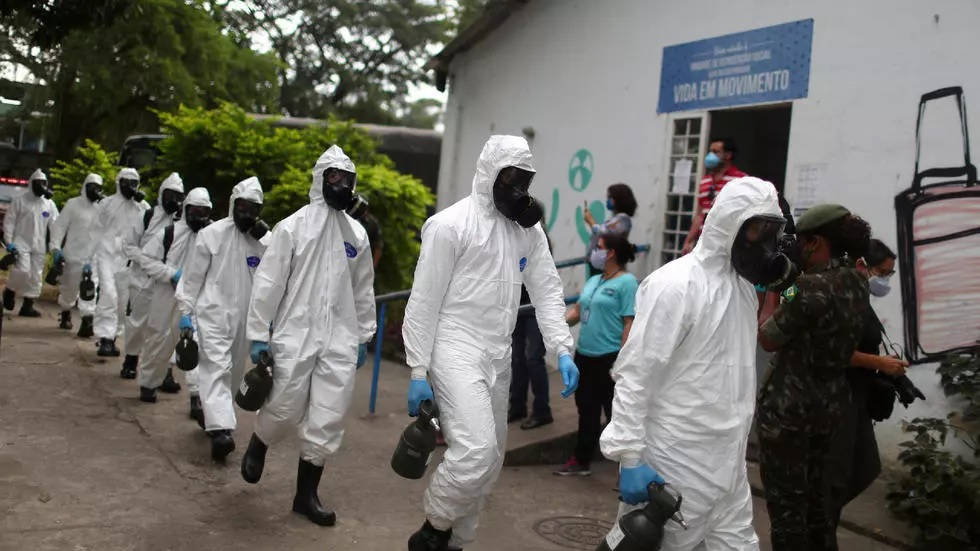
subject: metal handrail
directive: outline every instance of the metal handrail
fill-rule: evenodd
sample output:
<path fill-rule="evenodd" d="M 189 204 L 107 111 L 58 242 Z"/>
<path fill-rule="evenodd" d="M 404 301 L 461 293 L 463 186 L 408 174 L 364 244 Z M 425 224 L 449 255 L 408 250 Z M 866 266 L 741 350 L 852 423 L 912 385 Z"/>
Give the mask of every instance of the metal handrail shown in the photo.
<path fill-rule="evenodd" d="M 391 302 L 408 300 L 412 291 L 408 289 L 384 294 L 375 297 L 376 304 L 380 306 L 378 313 L 377 330 L 375 344 L 371 391 L 369 409 L 370 413 L 374 414 L 376 410 L 377 391 L 380 374 L 381 357 L 387 306 Z M 582 265 L 589 261 L 583 256 L 556 262 L 556 268 L 561 269 Z M 533 312 L 534 308 L 530 303 L 519 307 L 518 313 L 523 314 Z M 651 249 L 648 245 L 638 245 L 636 253 L 646 253 Z M 565 304 L 571 304 L 578 301 L 579 294 L 565 298 Z"/>

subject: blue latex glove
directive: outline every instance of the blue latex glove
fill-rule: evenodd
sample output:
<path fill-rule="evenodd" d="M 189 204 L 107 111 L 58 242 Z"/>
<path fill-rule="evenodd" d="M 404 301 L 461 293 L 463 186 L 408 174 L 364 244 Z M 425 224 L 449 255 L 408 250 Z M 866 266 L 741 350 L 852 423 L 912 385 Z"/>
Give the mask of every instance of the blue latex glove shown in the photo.
<path fill-rule="evenodd" d="M 179 324 L 179 328 L 182 332 L 184 329 L 190 329 L 193 333 L 194 329 L 191 317 L 187 315 L 182 315 Z"/>
<path fill-rule="evenodd" d="M 425 400 L 434 400 L 433 392 L 430 385 L 426 379 L 412 379 L 408 391 L 408 411 L 410 416 L 414 417 L 418 415 L 421 402 Z"/>
<path fill-rule="evenodd" d="M 53 262 L 56 264 L 63 260 L 63 255 L 61 251 L 62 250 L 56 249 L 53 252 Z"/>
<path fill-rule="evenodd" d="M 91 264 L 84 264 L 83 269 L 83 274 L 92 274 L 92 269 Z"/>
<path fill-rule="evenodd" d="M 182 270 L 178 269 L 176 273 L 172 276 L 171 281 L 176 285 L 179 281 L 182 275 Z"/>
<path fill-rule="evenodd" d="M 570 396 L 577 390 L 579 379 L 579 371 L 570 355 L 566 354 L 559 357 L 559 370 L 565 387 L 561 394 L 564 399 Z"/>
<path fill-rule="evenodd" d="M 253 363 L 257 364 L 259 360 L 260 353 L 264 351 L 267 352 L 269 351 L 269 346 L 267 342 L 257 341 L 252 341 L 250 349 L 250 356 Z"/>
<path fill-rule="evenodd" d="M 12 253 L 17 252 L 17 248 L 15 244 L 9 242 L 6 246 L 6 251 Z"/>
<path fill-rule="evenodd" d="M 366 344 L 359 344 L 358 349 L 357 361 L 356 365 L 358 369 L 365 364 L 367 351 Z"/>
<path fill-rule="evenodd" d="M 647 464 L 642 464 L 635 467 L 625 467 L 620 470 L 619 485 L 621 499 L 629 505 L 635 505 L 649 501 L 649 497 L 648 486 L 652 483 L 664 484 L 665 482 L 659 473 Z"/>

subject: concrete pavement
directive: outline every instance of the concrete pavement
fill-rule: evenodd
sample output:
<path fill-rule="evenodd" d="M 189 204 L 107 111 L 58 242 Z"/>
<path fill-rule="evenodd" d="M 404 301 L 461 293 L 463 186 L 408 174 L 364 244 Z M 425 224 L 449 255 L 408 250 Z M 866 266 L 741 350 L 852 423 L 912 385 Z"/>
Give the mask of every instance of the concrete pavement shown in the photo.
<path fill-rule="evenodd" d="M 242 482 L 237 467 L 255 416 L 242 412 L 235 437 L 239 447 L 223 466 L 209 460 L 209 441 L 187 416 L 187 393 L 161 396 L 157 405 L 139 403 L 135 383 L 117 378 L 121 360 L 97 360 L 94 345 L 57 329 L 54 307 L 41 303 L 45 316 L 37 321 L 5 316 L 0 352 L 0 488 L 0 550 L 112 549 L 117 550 L 265 549 L 394 551 L 405 548 L 406 537 L 420 525 L 423 482 L 400 479 L 389 468 L 390 453 L 408 420 L 404 415 L 404 392 L 408 377 L 407 368 L 383 362 L 377 415 L 367 415 L 371 364 L 360 371 L 343 449 L 326 464 L 320 497 L 338 510 L 339 522 L 335 528 L 320 528 L 290 513 L 297 457 L 294 439 L 272 448 L 262 481 L 254 486 Z M 550 466 L 506 467 L 484 514 L 478 540 L 468 551 L 592 549 L 613 519 L 616 503 L 614 464 L 596 463 L 593 477 L 565 479 L 553 477 Z M 514 431 L 510 449 L 520 452 L 534 440 L 566 431 L 574 407 L 570 401 L 555 401 L 558 424 L 537 434 Z M 892 548 L 845 530 L 840 531 L 841 550 L 883 550 Z M 756 499 L 756 526 L 768 550 L 768 523 L 763 500 Z"/>

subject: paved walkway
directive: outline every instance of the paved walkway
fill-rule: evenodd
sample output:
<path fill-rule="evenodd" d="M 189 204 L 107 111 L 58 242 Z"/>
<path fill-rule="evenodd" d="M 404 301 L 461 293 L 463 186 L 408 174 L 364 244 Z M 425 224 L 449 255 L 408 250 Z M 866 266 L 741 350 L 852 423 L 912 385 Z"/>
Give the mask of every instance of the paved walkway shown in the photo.
<path fill-rule="evenodd" d="M 271 450 L 264 478 L 256 487 L 242 482 L 237 467 L 254 418 L 242 413 L 235 439 L 240 444 L 227 465 L 214 465 L 208 457 L 209 441 L 186 415 L 187 394 L 161 395 L 157 405 L 138 403 L 136 383 L 118 379 L 119 360 L 97 360 L 94 345 L 58 330 L 53 306 L 42 304 L 46 316 L 37 321 L 5 316 L 0 354 L 0 543 L 0 550 L 282 550 L 397 551 L 421 522 L 422 482 L 399 479 L 387 465 L 398 435 L 408 421 L 403 412 L 407 369 L 383 362 L 378 413 L 367 415 L 371 363 L 361 371 L 343 448 L 327 465 L 320 495 L 339 512 L 338 526 L 324 529 L 290 513 L 296 458 L 295 442 L 285 442 Z M 602 461 L 591 478 L 556 479 L 548 466 L 506 468 L 484 515 L 478 542 L 466 551 L 591 549 L 612 520 L 616 504 L 614 464 Z M 884 550 L 892 548 L 846 530 L 840 530 L 841 550 Z M 756 527 L 763 539 L 767 539 L 768 522 L 763 501 L 756 499 Z M 568 401 L 556 403 L 556 415 L 565 418 L 575 407 Z M 563 431 L 567 418 L 536 437 L 551 437 Z M 537 436 L 526 432 L 511 439 L 518 448 Z"/>

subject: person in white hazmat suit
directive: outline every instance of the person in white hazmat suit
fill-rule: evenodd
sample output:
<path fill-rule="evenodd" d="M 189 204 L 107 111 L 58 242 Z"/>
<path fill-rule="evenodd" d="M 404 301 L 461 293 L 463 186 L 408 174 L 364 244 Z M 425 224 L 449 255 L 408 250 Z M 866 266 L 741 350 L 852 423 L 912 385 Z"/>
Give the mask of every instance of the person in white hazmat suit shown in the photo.
<path fill-rule="evenodd" d="M 600 437 L 600 448 L 607 458 L 620 462 L 621 514 L 647 500 L 649 483 L 667 481 L 683 496 L 681 511 L 688 529 L 670 521 L 666 524 L 663 551 L 688 551 L 703 543 L 706 551 L 759 550 L 759 540 L 753 528 L 752 498 L 746 470 L 745 455 L 755 407 L 758 296 L 753 284 L 770 285 L 775 279 L 757 275 L 781 256 L 775 249 L 784 224 L 774 185 L 748 176 L 728 183 L 717 197 L 693 253 L 665 265 L 644 279 L 636 296 L 636 317 L 628 338 L 612 370 L 615 388 L 611 420 Z M 744 267 L 764 268 L 754 272 Z"/>
<path fill-rule="evenodd" d="M 146 288 L 149 278 L 141 265 L 141 251 L 150 241 L 158 239 L 166 227 L 172 224 L 179 216 L 182 202 L 184 198 L 184 185 L 179 173 L 172 173 L 161 183 L 158 193 L 157 204 L 144 213 L 141 223 L 136 224 L 131 227 L 123 242 L 123 251 L 129 263 L 129 303 L 125 320 L 124 343 L 125 358 L 119 376 L 125 379 L 135 379 L 144 340 L 151 337 L 148 325 L 151 298 L 138 290 Z M 173 377 L 171 369 L 167 371 L 159 390 L 169 393 L 179 392 L 180 386 Z"/>
<path fill-rule="evenodd" d="M 82 319 L 77 336 L 83 338 L 94 337 L 94 322 L 95 300 L 79 300 L 79 287 L 84 273 L 90 275 L 94 284 L 98 284 L 92 266 L 96 243 L 99 237 L 92 232 L 98 209 L 99 202 L 103 199 L 103 179 L 100 175 L 92 173 L 87 175 L 81 187 L 80 195 L 68 200 L 56 221 L 52 224 L 50 234 L 51 248 L 55 264 L 62 258 L 66 261 L 60 284 L 58 303 L 62 310 L 61 314 L 60 327 L 67 330 L 72 330 L 71 310 L 77 303 Z"/>
<path fill-rule="evenodd" d="M 19 315 L 25 317 L 40 317 L 40 313 L 34 307 L 34 302 L 40 295 L 42 288 L 42 276 L 46 261 L 48 228 L 57 219 L 59 212 L 55 204 L 51 199 L 52 193 L 47 177 L 39 168 L 30 177 L 31 189 L 13 199 L 4 215 L 3 230 L 7 253 L 17 253 L 16 261 L 11 268 L 3 295 L 3 307 L 12 311 L 15 307 L 16 295 L 23 295 L 23 301 Z"/>
<path fill-rule="evenodd" d="M 178 340 L 178 312 L 175 291 L 180 280 L 189 254 L 194 248 L 200 231 L 210 223 L 212 204 L 206 188 L 199 187 L 191 190 L 184 202 L 184 215 L 170 227 L 149 238 L 139 254 L 139 264 L 146 277 L 143 287 L 134 291 L 148 299 L 148 314 L 146 320 L 146 336 L 143 345 L 143 361 L 138 373 L 139 399 L 144 402 L 156 403 L 156 392 L 169 372 L 170 360 Z M 188 373 L 188 382 L 192 395 L 196 394 L 194 387 L 196 376 L 195 370 Z"/>
<path fill-rule="evenodd" d="M 195 246 L 189 252 L 176 294 L 181 315 L 180 328 L 198 326 L 199 364 L 197 368 L 203 409 L 204 427 L 212 441 L 211 455 L 214 460 L 222 460 L 236 448 L 232 435 L 236 425 L 234 394 L 242 382 L 249 357 L 249 342 L 246 337 L 246 322 L 254 272 L 260 264 L 270 237 L 268 226 L 259 219 L 264 195 L 258 178 L 251 177 L 234 186 L 230 199 L 229 216 L 200 231 Z"/>
<path fill-rule="evenodd" d="M 139 174 L 134 168 L 122 168 L 116 176 L 116 192 L 99 203 L 96 218 L 93 224 L 92 234 L 97 237 L 95 248 L 95 271 L 99 284 L 94 323 L 94 331 L 99 344 L 98 355 L 104 357 L 121 355 L 115 343 L 117 336 L 122 333 L 124 317 L 129 298 L 129 271 L 122 244 L 133 226 L 142 222 L 143 214 L 149 207 L 139 189 Z"/>
<path fill-rule="evenodd" d="M 345 212 L 355 200 L 356 170 L 353 162 L 336 144 L 323 153 L 313 166 L 310 203 L 276 225 L 271 234 L 266 252 L 254 276 L 246 330 L 252 361 L 256 363 L 264 350 L 274 359 L 272 394 L 256 416 L 255 429 L 241 464 L 242 477 L 250 484 L 260 481 L 267 448 L 290 430 L 299 429 L 300 451 L 293 511 L 324 527 L 336 522 L 336 514 L 321 504 L 317 492 L 326 457 L 337 451 L 343 438 L 343 420 L 351 402 L 357 367 L 365 361 L 366 344 L 376 332 L 373 264 L 366 230 Z"/>
<path fill-rule="evenodd" d="M 409 415 L 417 414 L 421 400 L 434 398 L 440 412 L 441 427 L 449 448 L 432 477 L 424 498 L 426 522 L 409 540 L 409 551 L 458 549 L 474 540 L 479 514 L 503 465 L 511 372 L 511 344 L 521 296 L 522 283 L 527 287 L 548 351 L 557 354 L 565 388 L 561 395 L 568 398 L 577 388 L 578 371 L 572 359 L 573 341 L 566 321 L 562 285 L 540 221 L 544 206 L 527 193 L 534 174 L 531 152 L 525 139 L 512 136 L 491 136 L 484 147 L 477 164 L 471 195 L 429 218 L 422 230 L 422 247 L 404 320 L 403 332 L 408 364 L 413 369 L 408 398 Z"/>

